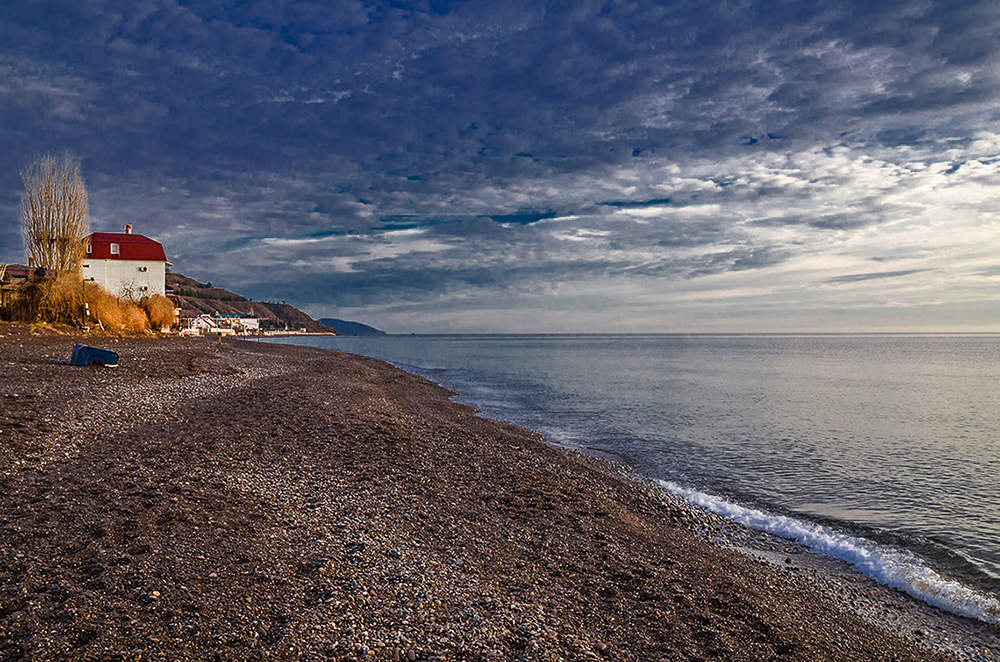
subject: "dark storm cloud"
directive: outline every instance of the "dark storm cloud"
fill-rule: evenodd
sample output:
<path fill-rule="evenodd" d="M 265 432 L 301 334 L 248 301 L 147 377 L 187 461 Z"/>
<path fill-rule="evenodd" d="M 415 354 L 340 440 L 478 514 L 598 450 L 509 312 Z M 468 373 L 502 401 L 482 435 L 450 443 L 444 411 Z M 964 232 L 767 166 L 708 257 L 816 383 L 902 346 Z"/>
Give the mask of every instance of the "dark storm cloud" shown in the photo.
<path fill-rule="evenodd" d="M 945 199 L 951 186 L 991 185 L 993 162 L 981 134 L 999 121 L 998 7 L 985 3 L 632 2 L 455 2 L 147 0 L 10 1 L 0 24 L 0 150 L 8 157 L 0 174 L 0 260 L 19 259 L 17 168 L 39 152 L 69 149 L 82 158 L 96 229 L 113 229 L 128 221 L 165 242 L 177 269 L 265 296 L 305 300 L 318 307 L 436 298 L 467 287 L 481 293 L 606 278 L 685 280 L 770 269 L 808 255 L 826 241 L 928 215 L 932 202 L 905 192 L 932 187 Z"/>
<path fill-rule="evenodd" d="M 19 218 L 20 210 L 20 205 L 0 203 L 0 218 L 6 219 L 0 225 L 0 256 L 8 256 L 8 261 L 23 261 L 23 243 L 19 225 L 11 220 Z"/>

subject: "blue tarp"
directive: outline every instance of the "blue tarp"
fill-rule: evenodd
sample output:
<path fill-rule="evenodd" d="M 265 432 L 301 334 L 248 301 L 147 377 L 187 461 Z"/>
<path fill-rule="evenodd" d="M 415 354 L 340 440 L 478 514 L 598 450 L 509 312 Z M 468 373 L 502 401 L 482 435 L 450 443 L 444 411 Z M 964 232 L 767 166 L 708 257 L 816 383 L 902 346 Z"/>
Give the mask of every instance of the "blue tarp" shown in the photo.
<path fill-rule="evenodd" d="M 102 365 L 112 366 L 118 364 L 118 355 L 112 351 L 79 344 L 75 344 L 71 359 L 71 364 L 77 366 Z"/>

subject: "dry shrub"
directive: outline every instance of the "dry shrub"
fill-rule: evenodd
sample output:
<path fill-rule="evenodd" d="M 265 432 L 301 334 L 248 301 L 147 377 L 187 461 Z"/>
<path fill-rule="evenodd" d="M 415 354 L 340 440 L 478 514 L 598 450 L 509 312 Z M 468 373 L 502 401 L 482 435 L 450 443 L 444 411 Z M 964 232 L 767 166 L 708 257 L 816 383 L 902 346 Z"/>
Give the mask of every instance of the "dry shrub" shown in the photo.
<path fill-rule="evenodd" d="M 157 330 L 171 327 L 175 321 L 175 308 L 172 302 L 166 297 L 162 295 L 157 294 L 146 298 L 142 301 L 142 305 L 145 310 L 149 320 L 149 324 L 152 329 Z"/>
<path fill-rule="evenodd" d="M 33 280 L 21 287 L 16 296 L 5 312 L 5 316 L 12 321 L 31 322 L 38 320 L 40 316 L 40 310 L 45 291 L 44 283 Z"/>
<path fill-rule="evenodd" d="M 5 312 L 5 316 L 14 321 L 37 322 L 72 325 L 79 324 L 83 316 L 84 289 L 82 280 L 78 274 L 63 273 L 54 277 L 32 278 L 21 286 L 13 300 Z"/>
<path fill-rule="evenodd" d="M 100 323 L 106 330 L 119 331 L 125 326 L 125 314 L 118 299 L 94 282 L 86 282 L 84 289 L 84 295 L 90 311 L 90 320 L 94 323 Z"/>
<path fill-rule="evenodd" d="M 148 327 L 148 320 L 146 314 L 143 309 L 134 303 L 126 302 L 121 303 L 123 312 L 125 329 L 133 331 L 145 331 Z"/>
<path fill-rule="evenodd" d="M 84 295 L 90 311 L 90 321 L 95 324 L 99 322 L 106 331 L 142 331 L 148 329 L 148 323 L 145 311 L 136 304 L 116 297 L 97 284 L 92 282 L 85 283 Z"/>
<path fill-rule="evenodd" d="M 39 289 L 41 295 L 36 318 L 46 322 L 58 324 L 79 324 L 83 316 L 84 289 L 81 277 L 75 273 L 64 272 L 49 280 L 44 281 Z"/>
<path fill-rule="evenodd" d="M 21 288 L 19 295 L 4 312 L 4 316 L 14 320 L 71 325 L 87 324 L 98 325 L 110 332 L 131 331 L 146 331 L 152 325 L 158 329 L 172 324 L 174 320 L 174 308 L 170 300 L 161 295 L 155 295 L 143 301 L 141 305 L 116 297 L 94 282 L 84 282 L 77 273 L 63 273 L 49 279 L 32 279 Z M 84 314 L 85 303 L 89 312 L 89 317 Z"/>

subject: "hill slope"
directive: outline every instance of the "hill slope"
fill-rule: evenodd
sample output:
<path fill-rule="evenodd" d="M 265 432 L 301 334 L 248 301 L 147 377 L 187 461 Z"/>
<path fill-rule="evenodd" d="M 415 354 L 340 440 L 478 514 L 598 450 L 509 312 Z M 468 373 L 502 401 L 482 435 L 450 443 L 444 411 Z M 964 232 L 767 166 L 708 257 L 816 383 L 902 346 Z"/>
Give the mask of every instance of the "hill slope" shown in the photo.
<path fill-rule="evenodd" d="M 386 332 L 359 322 L 349 321 L 333 318 L 322 318 L 318 320 L 320 323 L 333 330 L 339 335 L 352 335 L 363 336 L 386 335 Z"/>
<path fill-rule="evenodd" d="M 318 333 L 330 333 L 331 329 L 316 321 L 307 314 L 288 304 L 251 301 L 243 296 L 222 288 L 212 287 L 210 283 L 201 283 L 196 280 L 177 273 L 167 273 L 166 284 L 174 290 L 171 296 L 182 312 L 182 316 L 193 316 L 204 313 L 210 314 L 223 313 L 251 314 L 261 319 L 263 325 L 275 328 L 305 329 L 309 332 Z"/>

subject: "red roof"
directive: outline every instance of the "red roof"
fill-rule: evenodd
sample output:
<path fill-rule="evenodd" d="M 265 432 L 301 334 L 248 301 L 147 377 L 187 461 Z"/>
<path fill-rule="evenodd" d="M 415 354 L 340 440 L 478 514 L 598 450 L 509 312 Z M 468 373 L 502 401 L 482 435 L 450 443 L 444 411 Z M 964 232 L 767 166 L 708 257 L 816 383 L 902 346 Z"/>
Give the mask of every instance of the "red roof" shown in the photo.
<path fill-rule="evenodd" d="M 167 261 L 163 247 L 159 242 L 139 234 L 129 233 L 113 233 L 95 232 L 88 236 L 90 250 L 85 257 L 89 259 L 111 259 L 157 261 Z M 118 244 L 118 254 L 111 254 L 111 244 Z"/>

